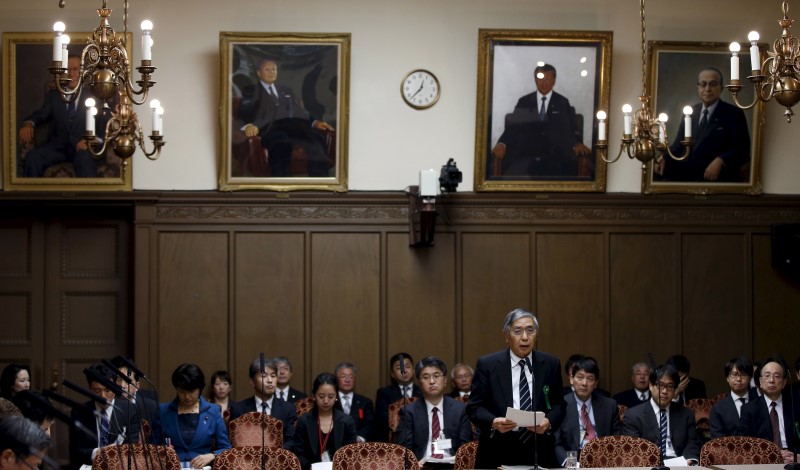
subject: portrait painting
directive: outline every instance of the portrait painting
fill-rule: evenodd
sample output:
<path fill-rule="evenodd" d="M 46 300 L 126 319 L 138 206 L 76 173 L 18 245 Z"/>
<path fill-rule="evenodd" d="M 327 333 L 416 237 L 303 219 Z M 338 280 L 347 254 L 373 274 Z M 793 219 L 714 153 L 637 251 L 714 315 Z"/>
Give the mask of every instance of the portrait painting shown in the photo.
<path fill-rule="evenodd" d="M 53 75 L 48 69 L 53 63 L 53 33 L 41 32 L 3 32 L 3 126 L 5 130 L 3 162 L 4 190 L 40 190 L 49 191 L 74 190 L 85 191 L 132 190 L 132 169 L 130 159 L 126 165 L 111 149 L 97 152 L 98 156 L 88 152 L 83 137 L 86 125 L 85 99 L 93 96 L 85 79 L 78 98 L 69 104 L 56 89 Z M 68 47 L 67 76 L 77 85 L 80 74 L 81 53 L 92 33 L 86 32 L 69 32 L 71 41 Z M 109 114 L 115 103 L 98 104 L 101 116 Z M 129 32 L 126 47 L 128 58 L 132 61 L 130 42 L 133 36 Z"/>
<path fill-rule="evenodd" d="M 525 30 L 483 30 L 479 32 L 477 112 L 476 126 L 475 191 L 548 191 L 603 192 L 606 184 L 606 164 L 594 150 L 597 134 L 594 116 L 599 109 L 608 110 L 610 84 L 612 32 Z"/>
<path fill-rule="evenodd" d="M 754 105 L 749 109 L 740 109 L 725 86 L 730 83 L 731 59 L 729 44 L 680 42 L 650 41 L 648 45 L 650 94 L 653 98 L 652 108 L 655 114 L 667 113 L 666 134 L 674 158 L 667 154 L 647 163 L 642 184 L 644 193 L 680 193 L 701 194 L 722 193 L 761 194 L 760 167 L 761 141 L 764 122 L 762 102 L 753 103 L 753 87 L 747 79 L 751 64 L 748 44 L 742 44 L 739 56 L 742 89 L 737 98 L 742 106 Z M 683 110 L 687 105 L 693 110 L 690 116 L 692 145 L 690 151 L 685 151 L 681 143 L 685 135 L 686 124 Z"/>
<path fill-rule="evenodd" d="M 220 32 L 221 83 L 220 104 L 221 154 L 219 188 L 225 191 L 252 189 L 287 191 L 309 189 L 339 191 L 347 191 L 348 108 L 350 33 L 254 33 Z"/>

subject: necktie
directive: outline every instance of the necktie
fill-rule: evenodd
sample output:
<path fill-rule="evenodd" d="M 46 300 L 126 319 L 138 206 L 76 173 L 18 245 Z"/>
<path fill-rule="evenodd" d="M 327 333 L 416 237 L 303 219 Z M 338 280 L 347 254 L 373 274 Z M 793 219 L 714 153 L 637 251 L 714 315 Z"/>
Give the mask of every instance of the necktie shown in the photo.
<path fill-rule="evenodd" d="M 283 391 L 279 391 L 279 399 L 284 400 L 285 400 L 285 395 Z"/>
<path fill-rule="evenodd" d="M 431 453 L 432 457 L 437 458 L 442 458 L 444 454 L 439 454 L 435 453 L 435 447 L 433 442 L 438 439 L 441 432 L 440 422 L 438 415 L 438 408 L 434 406 L 432 410 L 431 431 Z"/>
<path fill-rule="evenodd" d="M 739 416 L 741 417 L 741 410 L 742 408 L 747 402 L 745 398 L 739 398 L 738 401 L 740 401 L 740 405 L 737 411 L 738 411 Z"/>
<path fill-rule="evenodd" d="M 350 400 L 350 396 L 348 395 L 344 395 L 343 398 L 343 410 L 345 414 L 349 414 L 350 412 L 351 407 Z"/>
<path fill-rule="evenodd" d="M 526 363 L 525 359 L 521 359 L 518 364 L 520 368 L 519 386 L 520 410 L 527 411 L 533 411 L 532 400 L 530 390 L 525 372 Z M 526 428 L 521 428 L 519 434 L 519 439 L 524 442 L 527 442 L 531 434 Z"/>
<path fill-rule="evenodd" d="M 587 407 L 584 402 L 581 409 L 581 420 L 583 424 L 584 428 L 586 432 L 585 437 L 585 442 L 587 443 L 591 441 L 597 437 L 595 429 L 591 421 L 589 416 Z"/>
<path fill-rule="evenodd" d="M 662 409 L 660 411 L 660 433 L 661 437 L 660 442 L 660 450 L 662 458 L 666 459 L 666 452 L 668 435 L 667 432 L 667 421 L 666 410 Z"/>
<path fill-rule="evenodd" d="M 68 114 L 72 115 L 75 111 L 76 109 L 76 105 L 75 101 L 69 101 L 67 105 L 67 108 Z"/>
<path fill-rule="evenodd" d="M 777 403 L 773 400 L 770 405 L 771 408 L 770 413 L 770 418 L 772 429 L 773 438 L 773 442 L 779 447 L 777 448 L 782 448 L 781 435 L 779 426 L 779 422 L 778 415 L 776 409 Z"/>
<path fill-rule="evenodd" d="M 410 398 L 410 386 L 403 386 L 403 397 L 406 398 Z"/>
<path fill-rule="evenodd" d="M 542 97 L 541 100 L 542 101 L 539 113 L 539 120 L 544 122 L 547 118 L 546 106 L 545 105 L 546 101 L 546 97 Z"/>
<path fill-rule="evenodd" d="M 109 444 L 109 421 L 107 415 L 105 411 L 103 411 L 100 423 L 100 433 L 99 437 L 100 443 L 100 447 L 103 447 Z"/>
<path fill-rule="evenodd" d="M 707 124 L 708 118 L 708 109 L 703 109 L 703 113 L 698 126 L 698 135 L 702 132 Z"/>
<path fill-rule="evenodd" d="M 640 397 L 640 401 L 643 401 L 647 400 L 647 393 L 645 392 L 641 392 Z"/>

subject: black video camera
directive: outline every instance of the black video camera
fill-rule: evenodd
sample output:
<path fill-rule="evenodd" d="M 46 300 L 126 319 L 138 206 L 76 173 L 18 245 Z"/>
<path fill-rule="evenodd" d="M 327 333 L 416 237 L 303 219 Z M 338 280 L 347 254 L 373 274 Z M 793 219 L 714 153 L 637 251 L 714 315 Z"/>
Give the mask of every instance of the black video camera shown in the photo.
<path fill-rule="evenodd" d="M 439 180 L 441 193 L 445 194 L 447 193 L 456 192 L 458 184 L 462 182 L 462 172 L 457 167 L 453 158 L 450 158 L 445 165 L 442 166 Z"/>

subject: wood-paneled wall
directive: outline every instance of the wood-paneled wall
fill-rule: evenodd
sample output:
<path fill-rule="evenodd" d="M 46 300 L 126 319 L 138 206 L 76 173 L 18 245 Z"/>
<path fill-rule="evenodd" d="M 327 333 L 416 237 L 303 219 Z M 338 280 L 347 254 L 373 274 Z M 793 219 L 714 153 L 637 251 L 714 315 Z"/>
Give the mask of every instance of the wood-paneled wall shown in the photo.
<path fill-rule="evenodd" d="M 800 352 L 790 332 L 800 327 L 800 289 L 770 268 L 770 224 L 800 221 L 799 199 L 782 197 L 696 199 L 691 197 L 593 196 L 537 197 L 533 196 L 457 194 L 441 207 L 434 248 L 408 247 L 407 202 L 404 195 L 355 193 L 346 195 L 294 195 L 285 199 L 239 195 L 167 195 L 136 202 L 136 356 L 157 378 L 164 397 L 171 395 L 170 373 L 181 361 L 197 361 L 208 374 L 220 367 L 233 372 L 237 397 L 251 394 L 246 375 L 248 364 L 263 351 L 269 356 L 286 355 L 294 362 L 296 386 L 308 390 L 315 375 L 347 359 L 359 366 L 359 390 L 369 396 L 388 379 L 387 357 L 401 350 L 417 358 L 434 353 L 451 365 L 459 360 L 473 364 L 480 355 L 502 348 L 501 322 L 506 312 L 517 306 L 537 311 L 541 324 L 539 347 L 562 358 L 576 352 L 596 356 L 602 369 L 601 387 L 615 391 L 629 387 L 630 365 L 652 352 L 658 360 L 680 351 L 693 359 L 692 375 L 706 379 L 710 394 L 724 389 L 721 367 L 729 357 L 740 354 L 760 357 L 780 351 L 791 362 Z"/>

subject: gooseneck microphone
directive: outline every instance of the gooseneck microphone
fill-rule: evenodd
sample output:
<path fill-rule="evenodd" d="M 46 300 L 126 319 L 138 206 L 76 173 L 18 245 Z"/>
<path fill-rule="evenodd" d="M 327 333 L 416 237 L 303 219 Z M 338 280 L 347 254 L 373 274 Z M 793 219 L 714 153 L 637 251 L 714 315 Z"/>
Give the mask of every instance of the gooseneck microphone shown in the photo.
<path fill-rule="evenodd" d="M 265 387 L 264 382 L 266 377 L 265 358 L 264 352 L 260 352 L 259 359 L 261 378 L 261 417 L 263 424 L 261 427 L 261 470 L 266 470 L 266 458 L 265 435 L 265 430 L 267 426 L 266 411 L 266 402 L 264 398 L 265 392 Z"/>

